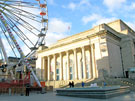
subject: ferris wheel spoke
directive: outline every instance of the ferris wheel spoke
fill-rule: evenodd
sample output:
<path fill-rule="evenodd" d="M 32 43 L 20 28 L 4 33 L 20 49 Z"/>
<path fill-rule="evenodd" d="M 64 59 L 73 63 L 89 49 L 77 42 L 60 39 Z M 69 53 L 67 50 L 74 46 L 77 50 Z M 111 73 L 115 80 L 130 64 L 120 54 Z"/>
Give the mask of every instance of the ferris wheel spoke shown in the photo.
<path fill-rule="evenodd" d="M 14 46 L 9 38 L 5 33 L 6 31 L 5 32 L 2 28 L 2 32 L 4 33 L 5 38 L 6 38 L 9 45 L 12 51 L 15 56 L 16 57 L 17 57 L 16 52 L 14 50 Z M 0 23 L 0 25 L 1 25 L 1 24 Z"/>
<path fill-rule="evenodd" d="M 14 25 L 12 26 L 14 27 L 10 26 L 10 27 L 13 31 L 14 30 L 14 31 L 19 38 L 24 42 L 26 41 L 23 41 L 27 39 L 34 47 L 34 43 L 30 40 L 31 39 L 27 37 L 19 27 L 17 27 L 17 25 L 11 20 L 10 19 L 11 22 L 12 23 L 8 25 Z M 15 28 L 17 29 L 17 31 L 14 29 Z M 30 48 L 30 47 L 29 46 L 29 48 Z"/>
<path fill-rule="evenodd" d="M 6 1 L 0 0 L 0 4 L 3 5 L 13 5 L 11 6 L 15 5 L 19 6 L 23 6 L 27 5 L 27 7 L 34 7 L 34 8 L 38 7 L 37 4 L 38 3 L 26 2 L 17 0 L 19 1 L 14 1 L 16 0 L 12 1 L 14 0 L 10 1 L 4 0 Z"/>
<path fill-rule="evenodd" d="M 25 10 L 15 7 L 13 7 L 9 5 L 6 5 L 9 7 L 14 10 L 28 14 L 34 17 L 38 17 L 41 18 L 41 16 L 34 14 Z"/>
<path fill-rule="evenodd" d="M 9 24 L 12 30 L 14 27 L 17 28 L 21 33 L 20 33 L 21 36 L 25 39 L 25 38 L 30 39 L 17 26 L 7 15 L 5 15 L 5 13 L 4 14 L 6 17 L 9 18 L 8 20 L 10 20 L 10 22 L 12 22 L 11 25 L 10 25 L 10 23 Z M 11 27 L 12 24 L 12 27 Z M 24 37 L 26 37 L 24 38 Z M 29 41 L 30 41 L 30 40 Z M 32 43 L 32 42 L 31 43 Z"/>
<path fill-rule="evenodd" d="M 8 15 L 12 20 L 16 20 L 13 18 L 17 18 L 17 19 L 16 23 L 20 24 L 20 25 L 28 30 L 36 36 L 37 36 L 35 33 L 31 31 L 33 29 L 39 32 L 40 32 L 40 30 L 36 28 L 31 24 L 24 20 L 18 16 L 14 14 L 13 13 L 14 17 Z M 22 20 L 21 21 L 20 23 L 18 20 Z M 26 23 L 25 24 L 21 23 L 22 22 Z M 32 28 L 29 28 L 30 27 Z"/>
<path fill-rule="evenodd" d="M 17 15 L 12 13 L 12 14 L 18 18 L 27 25 L 29 25 L 25 27 L 31 26 L 30 27 L 32 28 L 30 29 L 35 29 L 40 32 L 40 30 L 35 27 L 31 24 L 29 23 L 25 20 Z"/>
<path fill-rule="evenodd" d="M 14 10 L 9 10 L 9 13 L 11 13 L 11 12 L 17 16 L 21 16 L 25 18 L 33 20 L 37 22 L 41 23 L 41 21 L 39 21 L 35 19 L 34 20 L 35 16 L 31 15 L 33 16 L 27 14 L 27 15 L 24 14 Z"/>

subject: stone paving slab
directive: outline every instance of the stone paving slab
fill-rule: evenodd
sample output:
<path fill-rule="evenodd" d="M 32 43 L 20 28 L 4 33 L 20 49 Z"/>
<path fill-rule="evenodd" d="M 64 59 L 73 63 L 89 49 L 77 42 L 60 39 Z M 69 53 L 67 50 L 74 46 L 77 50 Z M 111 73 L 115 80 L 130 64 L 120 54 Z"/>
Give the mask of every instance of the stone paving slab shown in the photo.
<path fill-rule="evenodd" d="M 12 96 L 4 95 L 0 95 L 0 101 L 135 101 L 135 92 L 132 92 L 128 94 L 123 95 L 116 97 L 115 97 L 108 99 L 99 99 L 83 98 L 70 97 L 62 96 L 56 96 L 56 93 L 54 92 L 49 92 L 45 94 L 37 94 L 33 93 L 29 95 L 31 96 L 24 96 L 16 95 Z"/>

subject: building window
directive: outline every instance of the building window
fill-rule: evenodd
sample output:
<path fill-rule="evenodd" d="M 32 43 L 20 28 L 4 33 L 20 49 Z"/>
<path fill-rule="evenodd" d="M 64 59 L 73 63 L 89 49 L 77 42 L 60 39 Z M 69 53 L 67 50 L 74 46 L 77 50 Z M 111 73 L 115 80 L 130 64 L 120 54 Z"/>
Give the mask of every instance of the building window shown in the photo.
<path fill-rule="evenodd" d="M 90 77 L 90 61 L 88 56 L 86 56 L 86 78 L 89 79 Z"/>
<path fill-rule="evenodd" d="M 82 80 L 84 78 L 83 69 L 83 61 L 81 59 L 81 68 Z"/>
<path fill-rule="evenodd" d="M 56 79 L 58 82 L 59 78 L 59 75 L 57 75 Z"/>
<path fill-rule="evenodd" d="M 87 79 L 90 78 L 89 73 L 89 64 L 87 64 L 86 67 L 87 71 L 86 69 L 87 75 Z"/>
<path fill-rule="evenodd" d="M 70 80 L 73 80 L 73 61 L 74 60 L 70 59 L 70 65 L 69 70 L 70 76 Z"/>
<path fill-rule="evenodd" d="M 57 68 L 56 71 L 56 79 L 58 82 L 59 78 L 59 68 Z"/>
<path fill-rule="evenodd" d="M 72 67 L 70 67 L 70 80 L 73 80 L 73 76 Z"/>
<path fill-rule="evenodd" d="M 59 69 L 56 69 L 56 74 L 59 74 Z"/>
<path fill-rule="evenodd" d="M 70 67 L 70 73 L 72 73 L 72 67 Z"/>
<path fill-rule="evenodd" d="M 70 74 L 70 80 L 73 80 L 73 76 L 74 75 Z"/>

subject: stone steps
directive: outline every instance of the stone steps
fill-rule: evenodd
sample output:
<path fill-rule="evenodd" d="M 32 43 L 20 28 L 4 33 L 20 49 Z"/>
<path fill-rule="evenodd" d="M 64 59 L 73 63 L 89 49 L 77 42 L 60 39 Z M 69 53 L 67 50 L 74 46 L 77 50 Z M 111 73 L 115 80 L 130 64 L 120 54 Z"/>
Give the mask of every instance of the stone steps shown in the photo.
<path fill-rule="evenodd" d="M 130 89 L 134 91 L 135 91 L 135 80 L 133 80 L 125 78 L 107 78 L 105 79 L 96 79 L 92 81 L 88 82 L 85 82 L 85 86 L 89 86 L 93 83 L 97 83 L 98 86 L 103 86 L 103 82 L 106 82 L 107 86 L 119 85 L 122 86 L 130 86 Z M 78 83 L 74 86 L 77 87 L 81 87 L 81 83 Z"/>
<path fill-rule="evenodd" d="M 131 92 L 130 91 L 128 86 L 123 87 L 117 86 L 113 86 L 109 87 L 95 87 L 79 88 L 74 88 L 60 89 L 56 90 L 57 94 L 55 94 L 61 96 L 65 96 L 80 97 L 90 98 L 103 99 L 110 98 L 116 96 L 118 96 L 124 94 Z"/>

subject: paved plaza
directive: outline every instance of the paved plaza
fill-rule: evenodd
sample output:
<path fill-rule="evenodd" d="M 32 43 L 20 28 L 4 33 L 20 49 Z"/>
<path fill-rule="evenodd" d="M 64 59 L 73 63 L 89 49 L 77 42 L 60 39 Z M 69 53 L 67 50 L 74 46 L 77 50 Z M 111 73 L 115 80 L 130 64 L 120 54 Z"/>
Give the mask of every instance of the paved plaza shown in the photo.
<path fill-rule="evenodd" d="M 115 97 L 108 99 L 98 99 L 82 98 L 72 97 L 60 96 L 56 96 L 56 93 L 54 92 L 49 92 L 45 94 L 41 94 L 31 93 L 30 96 L 24 96 L 16 95 L 12 96 L 4 95 L 0 95 L 0 101 L 135 101 L 135 92 L 131 92 L 130 94 L 120 95 L 122 96 Z"/>

